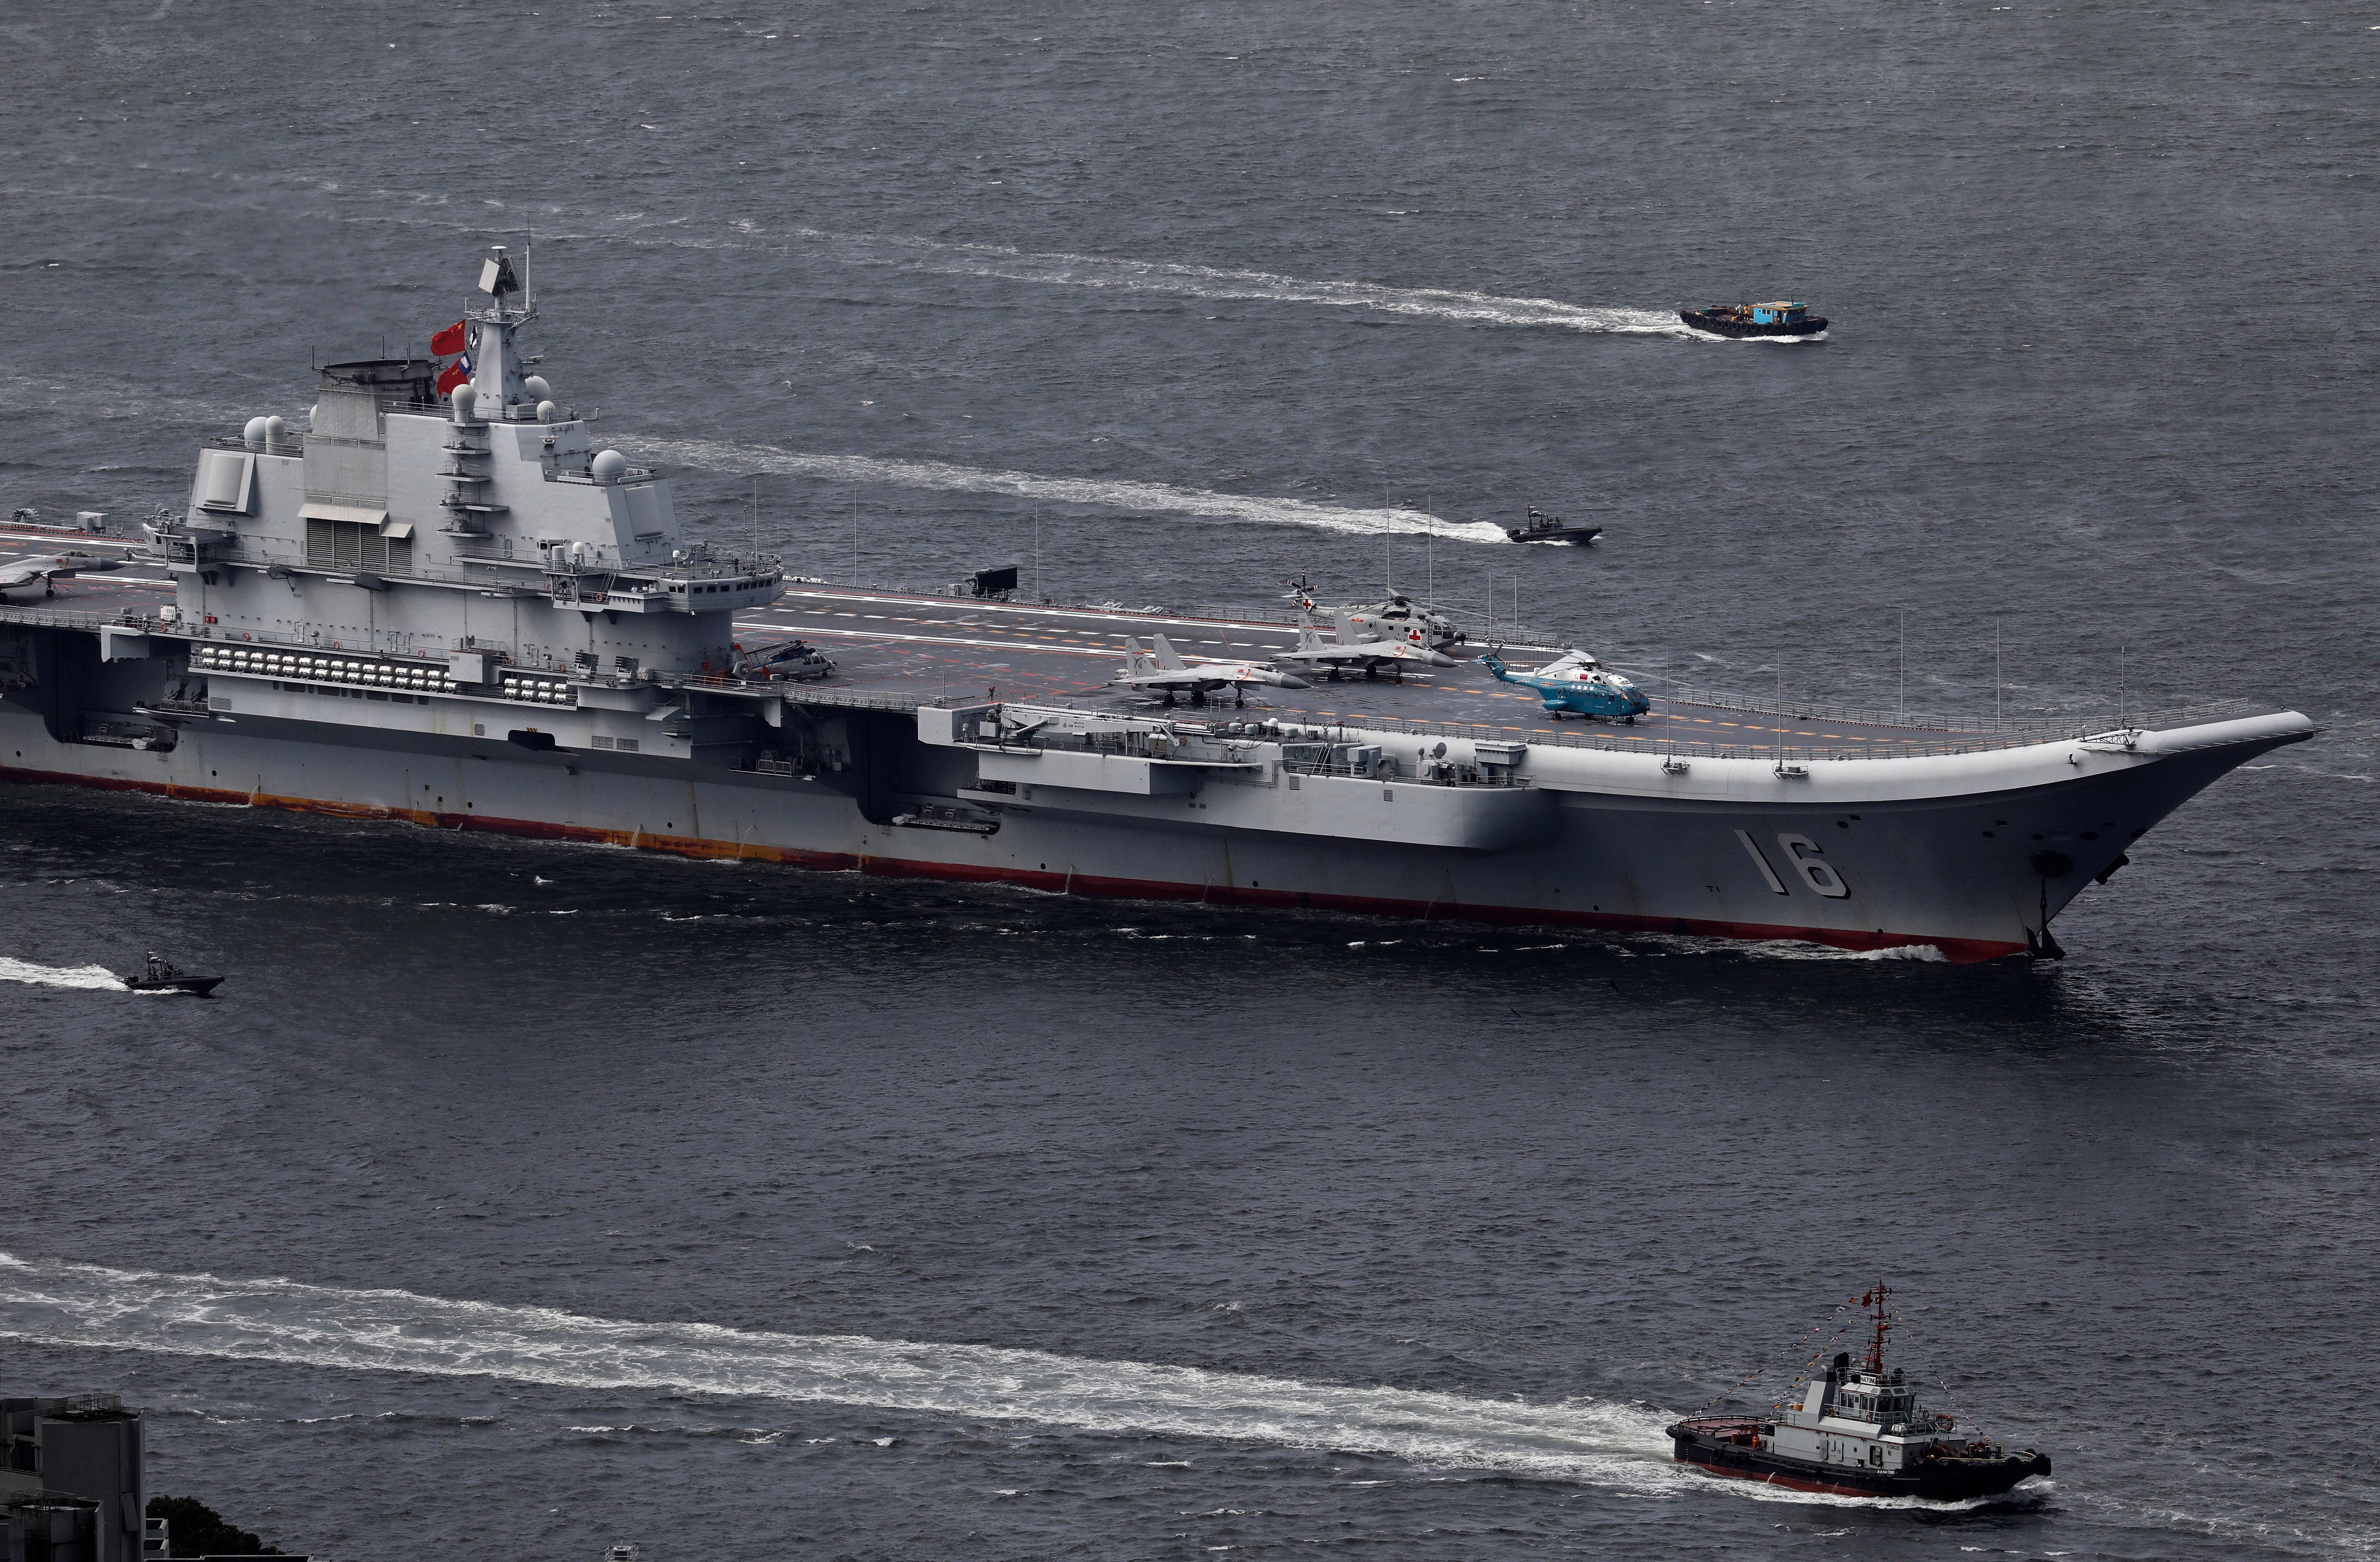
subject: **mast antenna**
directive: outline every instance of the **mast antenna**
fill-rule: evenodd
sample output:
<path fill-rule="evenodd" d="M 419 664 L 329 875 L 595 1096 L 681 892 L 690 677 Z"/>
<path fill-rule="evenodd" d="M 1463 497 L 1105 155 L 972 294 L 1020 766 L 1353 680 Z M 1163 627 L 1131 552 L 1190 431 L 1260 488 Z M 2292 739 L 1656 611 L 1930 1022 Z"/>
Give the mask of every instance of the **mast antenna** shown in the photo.
<path fill-rule="evenodd" d="M 1890 1293 L 1888 1287 L 1881 1280 L 1864 1300 L 1874 1310 L 1874 1330 L 1867 1356 L 1866 1365 L 1869 1371 L 1880 1376 L 1883 1372 L 1883 1352 L 1886 1334 L 1891 1325 L 1887 1322 L 1887 1299 Z"/>

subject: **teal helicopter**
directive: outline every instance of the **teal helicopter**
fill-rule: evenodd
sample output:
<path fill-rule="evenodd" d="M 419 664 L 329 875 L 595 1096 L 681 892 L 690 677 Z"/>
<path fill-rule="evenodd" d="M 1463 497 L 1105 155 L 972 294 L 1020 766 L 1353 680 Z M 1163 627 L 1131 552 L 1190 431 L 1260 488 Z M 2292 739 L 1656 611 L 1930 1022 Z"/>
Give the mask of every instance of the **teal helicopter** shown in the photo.
<path fill-rule="evenodd" d="M 1631 680 L 1604 668 L 1591 653 L 1574 649 L 1534 671 L 1509 671 L 1500 657 L 1500 647 L 1487 652 L 1478 660 L 1497 679 L 1534 689 L 1541 698 L 1545 714 L 1552 720 L 1573 714 L 1588 719 L 1602 718 L 1633 725 L 1635 717 L 1650 711 L 1649 701 Z"/>

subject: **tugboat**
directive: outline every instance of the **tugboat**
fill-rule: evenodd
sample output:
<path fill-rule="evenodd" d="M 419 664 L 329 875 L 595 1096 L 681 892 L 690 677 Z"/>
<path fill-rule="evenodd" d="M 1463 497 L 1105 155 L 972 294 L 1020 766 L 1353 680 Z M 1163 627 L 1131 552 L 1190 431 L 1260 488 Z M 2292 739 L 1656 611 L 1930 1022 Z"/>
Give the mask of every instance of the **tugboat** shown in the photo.
<path fill-rule="evenodd" d="M 1780 1408 L 1775 1419 L 1697 1416 L 1668 1426 L 1676 1459 L 1714 1474 L 1740 1477 L 1800 1491 L 1854 1496 L 1911 1496 L 1938 1500 L 1961 1500 L 2003 1494 L 2025 1479 L 2050 1474 L 2050 1458 L 2031 1450 L 2010 1453 L 1986 1440 L 1957 1434 L 1952 1417 L 1922 1409 L 1902 1371 L 1883 1366 L 1888 1289 L 1880 1283 L 1858 1303 L 1873 1310 L 1873 1335 L 1864 1361 L 1854 1368 L 1849 1352 L 1840 1352 L 1823 1374 L 1811 1378 L 1797 1403 Z"/>
<path fill-rule="evenodd" d="M 137 992 L 181 992 L 200 996 L 209 995 L 225 979 L 220 976 L 196 976 L 182 973 L 152 950 L 147 955 L 144 970 L 140 974 L 119 974 L 119 978 L 128 989 Z"/>
<path fill-rule="evenodd" d="M 1716 304 L 1703 310 L 1680 310 L 1682 321 L 1697 329 L 1732 337 L 1807 337 L 1825 332 L 1829 323 L 1825 317 L 1810 316 L 1806 303 L 1792 300 L 1749 304 Z"/>
<path fill-rule="evenodd" d="M 1516 543 L 1536 543 L 1588 544 L 1599 536 L 1603 529 L 1598 526 L 1574 525 L 1557 516 L 1548 515 L 1530 506 L 1526 510 L 1525 523 L 1521 527 L 1504 529 L 1509 539 Z"/>

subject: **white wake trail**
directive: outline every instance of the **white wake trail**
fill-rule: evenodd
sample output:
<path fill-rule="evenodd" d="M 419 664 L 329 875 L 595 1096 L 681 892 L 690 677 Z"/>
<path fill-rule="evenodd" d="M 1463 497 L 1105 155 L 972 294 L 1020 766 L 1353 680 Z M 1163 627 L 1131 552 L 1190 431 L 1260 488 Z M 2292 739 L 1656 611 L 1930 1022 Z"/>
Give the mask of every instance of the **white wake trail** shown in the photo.
<path fill-rule="evenodd" d="M 1064 252 L 1038 252 L 990 244 L 941 241 L 909 236 L 842 233 L 802 227 L 775 230 L 749 218 L 732 221 L 725 238 L 686 228 L 687 218 L 568 207 L 542 202 L 513 205 L 492 200 L 474 207 L 454 206 L 451 193 L 345 187 L 338 181 L 299 177 L 294 184 L 313 194 L 371 202 L 371 210 L 336 218 L 348 224 L 428 227 L 502 237 L 544 222 L 547 242 L 612 243 L 694 250 L 777 251 L 797 244 L 828 250 L 836 261 L 931 275 L 965 275 L 1035 285 L 1159 294 L 1228 301 L 1304 303 L 1495 327 L 1540 328 L 1710 341 L 1726 339 L 1688 327 L 1672 311 L 1580 304 L 1549 299 L 1344 280 L 1304 278 L 1262 271 Z M 91 195 L 81 191 L 5 186 L 0 194 L 153 203 L 153 198 Z M 405 215 L 390 210 L 392 203 L 433 209 L 438 215 Z M 555 233 L 550 224 L 565 216 L 588 227 Z"/>
<path fill-rule="evenodd" d="M 1390 506 L 1366 509 L 1283 497 L 1238 495 L 1178 485 L 1119 479 L 1062 477 L 923 459 L 883 459 L 854 455 L 792 452 L 778 447 L 707 440 L 622 437 L 622 449 L 650 460 L 741 475 L 763 473 L 817 477 L 835 482 L 999 494 L 1130 513 L 1184 515 L 1228 521 L 1295 526 L 1354 535 L 1433 535 L 1439 539 L 1474 543 L 1510 543 L 1501 527 L 1490 521 L 1450 521 L 1421 510 Z M 201 425 L 236 426 L 252 407 L 185 398 L 140 402 L 133 387 L 87 382 L 66 384 L 0 367 L 0 411 L 105 408 L 115 416 L 136 404 L 148 412 Z"/>
<path fill-rule="evenodd" d="M 1674 311 L 1432 287 L 1405 287 L 1372 282 L 1305 278 L 1257 270 L 1063 252 L 1036 252 L 1002 245 L 939 240 L 912 236 L 839 232 L 799 226 L 775 230 L 751 218 L 730 220 L 725 237 L 688 230 L 686 217 L 540 204 L 507 207 L 502 201 L 434 218 L 392 216 L 387 202 L 444 209 L 448 194 L 410 190 L 343 189 L 336 181 L 299 177 L 295 183 L 322 195 L 370 198 L 373 212 L 343 219 L 350 222 L 408 223 L 492 234 L 516 232 L 525 218 L 549 225 L 565 216 L 588 226 L 565 236 L 576 242 L 612 242 L 718 250 L 771 250 L 797 244 L 826 251 L 842 262 L 935 275 L 976 276 L 1034 285 L 1179 296 L 1217 300 L 1314 304 L 1483 326 L 1554 329 L 1700 340 L 1720 339 L 1687 327 Z"/>
<path fill-rule="evenodd" d="M 1492 522 L 1449 522 L 1424 511 L 1396 507 L 1357 508 L 1281 497 L 1237 495 L 1176 485 L 1113 479 L 1057 477 L 926 460 L 880 459 L 854 456 L 792 452 L 770 446 L 700 440 L 624 440 L 623 448 L 642 458 L 719 471 L 812 476 L 847 483 L 885 484 L 950 492 L 990 493 L 1046 502 L 1126 511 L 1188 515 L 1223 520 L 1299 526 L 1356 535 L 1430 533 L 1440 539 L 1475 543 L 1510 543 L 1502 529 Z"/>
<path fill-rule="evenodd" d="M 1675 312 L 1439 288 L 1402 287 L 1369 282 L 1303 278 L 1266 272 L 1061 252 L 1031 252 L 998 246 L 841 235 L 804 229 L 795 235 L 803 239 L 854 246 L 880 245 L 896 264 L 907 253 L 905 268 L 929 274 L 971 275 L 1040 285 L 1166 294 L 1220 300 L 1306 303 L 1493 326 L 1560 328 L 1577 332 L 1642 335 L 1699 339 Z"/>
<path fill-rule="evenodd" d="M 84 990 L 100 990 L 128 993 L 118 976 L 105 966 L 94 965 L 74 968 L 51 968 L 0 956 L 0 980 L 36 985 Z"/>
<path fill-rule="evenodd" d="M 650 1388 L 794 1401 L 827 1401 L 970 1420 L 1014 1420 L 1099 1431 L 1267 1443 L 1384 1455 L 1416 1462 L 1666 1490 L 1687 1479 L 1675 1473 L 1654 1411 L 1607 1403 L 1545 1405 L 1390 1388 L 1354 1387 L 1139 1362 L 1075 1358 L 1026 1349 L 732 1330 L 710 1324 L 640 1323 L 381 1290 L 341 1289 L 281 1280 L 132 1272 L 0 1254 L 0 1336 L 52 1344 L 399 1373 L 489 1376 L 576 1388 Z"/>

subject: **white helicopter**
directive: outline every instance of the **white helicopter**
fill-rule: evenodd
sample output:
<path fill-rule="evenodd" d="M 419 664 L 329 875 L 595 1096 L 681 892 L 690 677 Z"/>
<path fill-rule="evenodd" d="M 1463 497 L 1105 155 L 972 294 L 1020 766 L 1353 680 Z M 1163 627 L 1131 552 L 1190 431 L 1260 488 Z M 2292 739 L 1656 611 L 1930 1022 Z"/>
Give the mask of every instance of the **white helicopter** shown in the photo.
<path fill-rule="evenodd" d="M 1251 685 L 1302 690 L 1309 686 L 1301 679 L 1269 665 L 1247 662 L 1184 661 L 1163 634 L 1152 635 L 1154 653 L 1143 649 L 1135 637 L 1126 639 L 1127 664 L 1111 682 L 1119 687 L 1162 691 L 1165 704 L 1172 704 L 1178 692 L 1189 692 L 1193 705 L 1206 703 L 1208 690 L 1232 687 L 1238 704 L 1245 705 L 1245 689 Z"/>
<path fill-rule="evenodd" d="M 1447 616 L 1392 589 L 1387 600 L 1366 606 L 1328 608 L 1318 604 L 1304 576 L 1289 581 L 1292 596 L 1302 614 L 1329 617 L 1336 624 L 1338 638 L 1343 642 L 1399 640 L 1434 651 L 1465 643 L 1467 637 Z"/>
<path fill-rule="evenodd" d="M 1391 669 L 1400 683 L 1405 668 L 1446 668 L 1457 665 L 1455 659 L 1419 641 L 1398 638 L 1361 638 L 1362 631 L 1353 626 L 1351 614 L 1337 614 L 1332 642 L 1324 642 L 1319 628 L 1310 616 L 1300 616 L 1298 649 L 1277 653 L 1277 660 L 1296 662 L 1309 668 L 1322 668 L 1332 682 L 1340 679 L 1343 672 L 1360 670 L 1366 678 L 1376 678 L 1383 666 Z"/>

